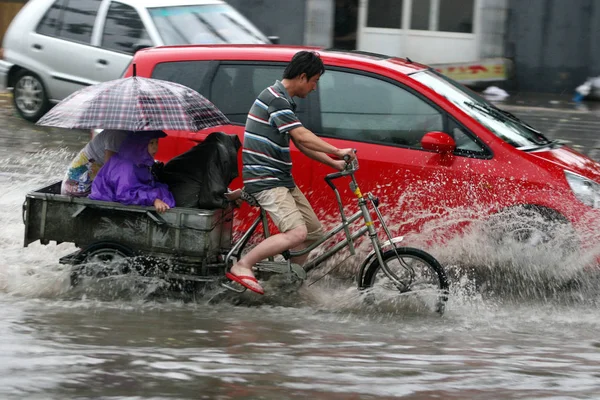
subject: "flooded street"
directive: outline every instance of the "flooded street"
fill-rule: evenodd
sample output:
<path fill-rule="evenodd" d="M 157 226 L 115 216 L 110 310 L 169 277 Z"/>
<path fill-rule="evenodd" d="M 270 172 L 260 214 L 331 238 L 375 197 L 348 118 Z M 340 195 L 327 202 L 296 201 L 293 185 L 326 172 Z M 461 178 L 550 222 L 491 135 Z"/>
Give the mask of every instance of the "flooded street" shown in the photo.
<path fill-rule="evenodd" d="M 568 278 L 548 289 L 542 281 L 528 283 L 537 289 L 522 297 L 497 289 L 482 292 L 466 281 L 454 282 L 446 313 L 442 317 L 404 304 L 369 305 L 350 283 L 324 279 L 314 286 L 305 286 L 296 294 L 275 293 L 266 295 L 260 304 L 250 300 L 213 302 L 216 291 L 192 299 L 161 293 L 161 282 L 149 279 L 114 282 L 109 286 L 69 289 L 69 271 L 57 261 L 76 249 L 71 243 L 23 246 L 22 206 L 26 193 L 60 179 L 71 158 L 89 139 L 89 133 L 36 127 L 16 117 L 5 95 L 0 94 L 0 375 L 0 399 L 297 399 L 582 399 L 597 398 L 600 391 L 600 281 L 593 272 L 573 286 Z M 568 141 L 570 146 L 600 161 L 600 111 L 551 102 L 530 107 L 516 99 L 505 107 L 552 138 Z M 518 262 L 506 264 L 506 281 L 522 278 Z M 582 273 L 566 261 L 560 266 L 565 275 Z"/>

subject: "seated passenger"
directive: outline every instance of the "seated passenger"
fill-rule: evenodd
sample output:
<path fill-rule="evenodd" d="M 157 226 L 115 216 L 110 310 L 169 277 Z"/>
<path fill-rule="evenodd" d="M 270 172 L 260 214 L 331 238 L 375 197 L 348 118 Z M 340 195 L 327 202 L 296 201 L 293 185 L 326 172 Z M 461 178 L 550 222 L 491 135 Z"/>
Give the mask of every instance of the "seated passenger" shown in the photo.
<path fill-rule="evenodd" d="M 123 203 L 129 205 L 154 206 L 158 212 L 163 212 L 175 206 L 175 201 L 167 185 L 156 181 L 151 171 L 154 161 L 154 156 L 158 149 L 158 138 L 165 137 L 165 133 L 161 131 L 149 131 L 145 132 L 135 132 L 128 136 L 122 144 L 119 152 L 115 155 L 101 168 L 92 184 L 90 199 Z"/>
<path fill-rule="evenodd" d="M 104 130 L 93 138 L 78 154 L 72 161 L 63 180 L 61 187 L 61 194 L 79 197 L 84 197 L 89 195 L 91 191 L 92 182 L 100 169 L 113 155 L 117 153 L 121 144 L 127 135 L 128 131 L 108 130 Z"/>

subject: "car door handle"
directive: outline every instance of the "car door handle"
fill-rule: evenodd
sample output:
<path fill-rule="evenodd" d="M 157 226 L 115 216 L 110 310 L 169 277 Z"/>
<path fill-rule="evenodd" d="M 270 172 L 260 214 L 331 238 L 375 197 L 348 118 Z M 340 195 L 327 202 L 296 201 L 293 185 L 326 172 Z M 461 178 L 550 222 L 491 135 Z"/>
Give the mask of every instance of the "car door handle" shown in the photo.
<path fill-rule="evenodd" d="M 98 59 L 97 62 L 98 64 L 105 65 L 105 66 L 108 65 L 108 61 L 103 59 Z"/>
<path fill-rule="evenodd" d="M 39 44 L 33 44 L 32 47 L 37 50 L 41 50 L 43 47 Z"/>

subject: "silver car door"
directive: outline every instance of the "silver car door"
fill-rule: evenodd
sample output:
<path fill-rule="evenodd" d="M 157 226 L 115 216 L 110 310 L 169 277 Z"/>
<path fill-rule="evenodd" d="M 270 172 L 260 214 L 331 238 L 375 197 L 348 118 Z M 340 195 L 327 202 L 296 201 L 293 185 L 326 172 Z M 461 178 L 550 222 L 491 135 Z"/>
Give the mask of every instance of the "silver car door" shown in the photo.
<path fill-rule="evenodd" d="M 58 0 L 48 11 L 42 19 L 35 30 L 29 32 L 27 40 L 27 52 L 31 60 L 32 70 L 42 76 L 50 98 L 54 100 L 60 100 L 77 90 L 94 82 L 89 73 L 90 68 L 88 54 L 94 49 L 91 45 L 92 31 L 96 14 L 102 0 Z"/>
<path fill-rule="evenodd" d="M 140 48 L 153 46 L 153 42 L 139 13 L 134 7 L 119 1 L 105 1 L 98 15 L 97 28 L 94 33 L 94 41 L 97 50 L 95 55 L 93 72 L 95 81 L 105 81 L 120 78 L 130 62 L 135 51 Z"/>

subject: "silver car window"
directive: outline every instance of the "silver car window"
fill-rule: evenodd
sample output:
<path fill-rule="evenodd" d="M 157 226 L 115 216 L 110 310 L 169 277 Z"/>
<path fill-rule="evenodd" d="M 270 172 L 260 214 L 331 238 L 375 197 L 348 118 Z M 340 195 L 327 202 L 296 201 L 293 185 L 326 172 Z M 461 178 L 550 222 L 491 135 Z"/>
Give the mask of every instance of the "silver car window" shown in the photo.
<path fill-rule="evenodd" d="M 93 27 L 98 10 L 102 0 L 68 0 L 63 10 L 60 29 L 58 36 L 65 39 L 90 44 Z"/>
<path fill-rule="evenodd" d="M 62 11 L 64 7 L 64 0 L 56 0 L 52 5 L 46 12 L 42 19 L 38 25 L 36 31 L 38 34 L 50 36 L 57 36 L 60 25 L 60 16 Z"/>
<path fill-rule="evenodd" d="M 233 8 L 227 5 L 212 5 L 175 6 L 148 8 L 149 13 L 165 45 L 192 44 L 251 43 L 262 44 L 269 43 L 268 39 L 245 18 Z"/>
<path fill-rule="evenodd" d="M 114 1 L 111 4 L 107 13 L 105 24 L 103 31 L 101 46 L 104 48 L 126 53 L 130 54 L 134 54 L 134 46 L 143 42 L 150 42 L 150 38 L 138 13 L 133 7 Z"/>

